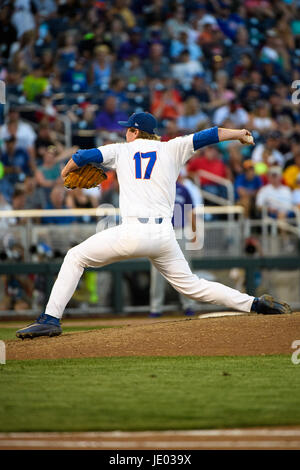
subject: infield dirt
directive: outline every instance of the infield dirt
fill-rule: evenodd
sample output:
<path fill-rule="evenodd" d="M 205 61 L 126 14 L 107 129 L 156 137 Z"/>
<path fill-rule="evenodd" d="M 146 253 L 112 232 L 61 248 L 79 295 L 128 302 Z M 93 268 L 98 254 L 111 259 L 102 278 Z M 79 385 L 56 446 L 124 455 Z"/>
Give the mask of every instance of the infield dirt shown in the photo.
<path fill-rule="evenodd" d="M 141 320 L 128 319 L 116 320 L 104 320 L 98 323 L 114 326 L 119 324 L 120 328 L 108 328 L 80 332 L 66 333 L 58 337 L 29 339 L 23 341 L 18 339 L 6 341 L 7 353 L 7 359 L 27 360 L 32 359 L 48 359 L 94 357 L 132 356 L 240 356 L 282 354 L 293 354 L 292 343 L 296 340 L 300 340 L 300 313 L 295 313 L 291 315 L 277 315 L 261 316 L 254 314 L 238 316 L 229 316 L 217 318 L 177 319 L 167 319 L 150 321 L 146 318 Z M 88 321 L 81 324 L 89 325 Z M 90 322 L 94 326 L 96 322 Z"/>

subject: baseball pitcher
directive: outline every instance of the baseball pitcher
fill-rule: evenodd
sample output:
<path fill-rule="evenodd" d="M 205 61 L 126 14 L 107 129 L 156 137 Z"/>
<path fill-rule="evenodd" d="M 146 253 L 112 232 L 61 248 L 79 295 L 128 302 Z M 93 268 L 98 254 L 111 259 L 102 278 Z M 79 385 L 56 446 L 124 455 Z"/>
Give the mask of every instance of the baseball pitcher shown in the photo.
<path fill-rule="evenodd" d="M 118 123 L 127 128 L 126 143 L 109 144 L 98 148 L 77 151 L 62 170 L 62 177 L 70 188 L 78 186 L 83 187 L 84 172 L 81 167 L 88 167 L 88 183 L 94 185 L 89 165 L 100 164 L 116 171 L 120 189 L 120 208 L 122 224 L 95 234 L 67 252 L 57 278 L 52 289 L 46 309 L 35 322 L 27 327 L 17 331 L 17 337 L 22 338 L 59 335 L 62 331 L 60 322 L 65 308 L 72 296 L 86 267 L 99 267 L 128 258 L 147 257 L 168 282 L 180 293 L 196 301 L 206 302 L 222 305 L 234 310 L 264 314 L 277 314 L 292 313 L 289 305 L 275 301 L 271 296 L 266 295 L 256 298 L 218 283 L 200 279 L 192 273 L 177 242 L 171 221 L 174 207 L 176 183 L 180 170 L 192 156 L 193 152 L 205 146 L 228 140 L 237 140 L 244 144 L 254 144 L 251 134 L 247 129 L 237 130 L 214 127 L 189 135 L 172 139 L 167 142 L 161 142 L 155 131 L 157 124 L 155 117 L 148 113 L 135 113 L 125 122 Z M 79 180 L 72 178 L 72 173 L 79 174 Z"/>

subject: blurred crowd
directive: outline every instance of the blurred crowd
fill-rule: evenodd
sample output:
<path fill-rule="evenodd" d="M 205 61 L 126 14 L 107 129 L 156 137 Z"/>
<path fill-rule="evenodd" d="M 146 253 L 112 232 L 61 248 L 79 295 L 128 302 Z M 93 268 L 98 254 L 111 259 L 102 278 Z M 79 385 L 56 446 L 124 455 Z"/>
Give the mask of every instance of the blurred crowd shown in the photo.
<path fill-rule="evenodd" d="M 229 197 L 227 180 L 234 189 L 234 202 L 244 206 L 247 217 L 257 218 L 265 207 L 272 217 L 294 217 L 294 206 L 300 207 L 300 118 L 297 90 L 293 83 L 300 76 L 300 0 L 212 0 L 208 1 L 156 0 L 16 0 L 1 1 L 0 16 L 1 39 L 0 80 L 5 82 L 9 106 L 4 106 L 0 131 L 1 158 L 0 169 L 0 209 L 95 207 L 104 202 L 116 204 L 118 200 L 118 186 L 113 173 L 102 190 L 66 192 L 63 188 L 60 173 L 61 167 L 78 147 L 87 148 L 124 140 L 124 133 L 116 121 L 126 119 L 132 112 L 149 111 L 155 115 L 159 123 L 158 134 L 165 140 L 213 126 L 250 129 L 255 139 L 256 146 L 242 146 L 238 143 L 226 142 L 198 151 L 185 168 L 185 176 L 203 191 L 203 199 L 212 204 Z M 89 221 L 82 218 L 47 218 L 42 223 L 66 223 Z M 71 123 L 71 147 L 66 147 L 64 139 L 66 131 L 64 117 Z"/>

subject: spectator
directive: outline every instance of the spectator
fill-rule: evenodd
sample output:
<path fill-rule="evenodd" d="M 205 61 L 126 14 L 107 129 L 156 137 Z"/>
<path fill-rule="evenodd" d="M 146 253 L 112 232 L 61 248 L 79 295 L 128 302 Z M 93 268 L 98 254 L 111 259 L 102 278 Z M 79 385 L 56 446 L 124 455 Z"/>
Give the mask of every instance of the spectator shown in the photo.
<path fill-rule="evenodd" d="M 36 209 L 46 209 L 47 205 L 47 200 L 46 195 L 42 187 L 37 185 L 37 179 L 33 176 L 27 176 L 24 182 L 25 201 L 24 206 L 25 210 Z"/>
<path fill-rule="evenodd" d="M 175 39 L 179 37 L 181 32 L 187 32 L 188 34 L 189 28 L 185 20 L 185 10 L 183 5 L 177 5 L 175 11 L 171 17 L 167 20 L 166 25 L 168 35 L 171 39 Z"/>
<path fill-rule="evenodd" d="M 171 139 L 175 138 L 182 135 L 182 133 L 179 129 L 177 124 L 177 120 L 175 119 L 169 119 L 165 121 L 165 132 L 161 137 L 161 141 L 167 141 Z"/>
<path fill-rule="evenodd" d="M 229 170 L 220 158 L 220 154 L 216 147 L 212 146 L 206 148 L 199 156 L 199 154 L 190 160 L 187 166 L 188 175 L 193 179 L 197 178 L 202 189 L 215 195 L 221 197 L 226 197 L 226 192 L 225 187 L 216 182 L 213 177 L 215 176 L 223 178 L 229 178 Z M 203 170 L 212 174 L 212 180 L 207 176 L 202 176 L 199 172 Z"/>
<path fill-rule="evenodd" d="M 203 109 L 209 109 L 209 105 L 211 98 L 212 93 L 208 85 L 205 80 L 205 74 L 203 73 L 199 73 L 194 76 L 192 81 L 191 84 L 190 89 L 186 90 L 185 91 L 185 95 L 186 97 L 193 96 L 197 98 L 200 102 Z"/>
<path fill-rule="evenodd" d="M 211 108 L 220 108 L 219 114 L 222 114 L 222 109 L 224 115 L 225 109 L 227 110 L 228 105 L 233 102 L 236 97 L 235 92 L 229 88 L 229 77 L 228 73 L 224 70 L 219 70 L 215 75 L 215 79 L 214 88 L 212 92 L 211 91 L 212 99 L 210 105 Z M 221 108 L 219 107 L 226 106 L 226 108 Z"/>
<path fill-rule="evenodd" d="M 256 130 L 260 133 L 263 133 L 267 131 L 273 130 L 277 127 L 275 122 L 270 115 L 270 106 L 268 102 L 262 100 L 257 102 L 256 107 L 253 112 L 249 114 L 249 121 L 246 127 L 250 130 Z"/>
<path fill-rule="evenodd" d="M 64 188 L 61 184 L 56 184 L 52 189 L 50 194 L 50 198 L 46 209 L 66 209 L 71 208 L 71 203 L 68 201 L 67 194 Z M 72 216 L 61 216 L 63 217 L 55 216 L 50 216 L 48 217 L 44 217 L 41 221 L 45 224 L 50 224 L 65 225 L 70 224 L 76 221 L 76 218 Z"/>
<path fill-rule="evenodd" d="M 200 46 L 196 42 L 189 41 L 189 37 L 187 31 L 182 31 L 179 35 L 178 39 L 173 39 L 171 42 L 170 51 L 170 55 L 172 59 L 176 60 L 184 50 L 188 50 L 190 58 L 193 62 L 199 60 L 202 56 L 202 51 Z"/>
<path fill-rule="evenodd" d="M 249 41 L 249 36 L 247 28 L 244 26 L 240 26 L 237 30 L 236 35 L 236 39 L 231 51 L 231 54 L 234 62 L 236 63 L 240 62 L 242 56 L 245 54 L 249 55 L 250 57 L 254 57 L 254 53 L 253 48 L 250 44 Z"/>
<path fill-rule="evenodd" d="M 41 69 L 44 77 L 49 77 L 53 74 L 58 73 L 57 67 L 55 63 L 55 59 L 54 52 L 50 49 L 43 49 L 41 59 Z"/>
<path fill-rule="evenodd" d="M 223 2 L 221 3 L 216 0 L 211 1 L 214 10 L 217 15 L 217 22 L 219 27 L 222 31 L 230 40 L 235 41 L 239 29 L 244 23 L 244 19 L 237 13 L 231 13 L 231 5 L 227 3 Z"/>
<path fill-rule="evenodd" d="M 15 210 L 21 210 L 25 209 L 26 195 L 23 185 L 19 185 L 15 186 L 13 195 L 12 200 L 12 209 Z M 16 219 L 16 223 L 18 224 L 22 224 L 26 223 L 24 219 L 18 218 L 20 219 Z"/>
<path fill-rule="evenodd" d="M 159 87 L 159 89 L 155 90 L 152 97 L 151 112 L 159 119 L 176 119 L 181 115 L 182 111 L 182 99 L 180 94 L 173 84 L 172 80 L 166 80 L 163 86 Z"/>
<path fill-rule="evenodd" d="M 66 205 L 70 208 L 75 208 L 81 209 L 86 208 L 88 209 L 97 207 L 99 203 L 97 198 L 93 195 L 93 191 L 81 189 L 82 188 L 77 188 L 74 190 L 70 191 L 66 197 Z M 96 221 L 96 218 L 89 215 L 85 215 L 77 217 L 77 222 L 82 223 L 92 223 Z"/>
<path fill-rule="evenodd" d="M 64 78 L 65 83 L 69 83 L 72 87 L 74 91 L 83 92 L 87 91 L 88 85 L 88 75 L 84 58 L 79 58 L 77 61 L 71 62 L 71 66 L 67 70 L 65 74 L 65 80 Z"/>
<path fill-rule="evenodd" d="M 124 79 L 119 77 L 118 77 L 114 79 L 113 79 L 110 84 L 110 88 L 106 94 L 107 97 L 112 96 L 116 97 L 117 101 L 117 104 L 118 108 L 124 110 L 125 107 L 126 109 L 126 104 L 128 103 L 128 99 L 126 93 L 126 83 Z"/>
<path fill-rule="evenodd" d="M 300 174 L 299 172 L 296 178 L 295 185 L 295 186 L 292 192 L 292 202 L 294 206 L 298 207 L 299 210 L 300 208 Z"/>
<path fill-rule="evenodd" d="M 196 25 L 197 29 L 201 34 L 206 24 L 214 25 L 218 24 L 215 18 L 212 14 L 208 13 L 206 6 L 202 3 L 199 3 L 194 6 L 193 10 L 194 10 L 192 15 L 191 20 L 196 20 Z"/>
<path fill-rule="evenodd" d="M 62 46 L 58 48 L 57 53 L 58 60 L 61 65 L 68 65 L 73 61 L 75 61 L 77 57 L 78 49 L 76 43 L 76 37 L 74 33 L 69 31 L 68 31 L 63 35 L 62 42 Z"/>
<path fill-rule="evenodd" d="M 131 3 L 126 0 L 116 0 L 113 7 L 110 12 L 112 16 L 115 16 L 123 18 L 122 19 L 125 23 L 127 28 L 134 28 L 136 24 L 136 19 L 132 10 L 129 8 L 130 4 Z"/>
<path fill-rule="evenodd" d="M 137 55 L 141 60 L 145 59 L 148 55 L 148 46 L 145 41 L 142 40 L 142 30 L 138 27 L 134 27 L 129 34 L 129 40 L 124 43 L 120 46 L 118 58 L 122 61 L 127 59 L 133 55 Z"/>
<path fill-rule="evenodd" d="M 143 11 L 146 23 L 150 28 L 153 24 L 158 26 L 158 27 L 162 26 L 165 22 L 169 13 L 168 5 L 163 1 L 165 0 L 155 0 L 143 7 Z"/>
<path fill-rule="evenodd" d="M 80 189 L 81 188 L 77 188 L 77 189 L 71 191 L 68 196 L 70 196 L 66 199 L 68 200 L 68 205 L 72 208 L 93 208 L 98 207 L 99 203 L 98 199 L 93 195 L 93 191 Z"/>
<path fill-rule="evenodd" d="M 261 143 L 256 145 L 252 153 L 251 159 L 256 163 L 264 161 L 266 163 L 270 165 L 283 165 L 284 159 L 282 153 L 278 150 L 280 143 L 280 137 L 281 137 L 280 133 L 276 131 L 268 132 L 265 143 Z"/>
<path fill-rule="evenodd" d="M 19 182 L 23 182 L 26 176 L 32 172 L 33 168 L 31 167 L 29 154 L 24 149 L 16 147 L 16 138 L 13 136 L 9 136 L 5 141 L 6 147 L 6 151 L 2 155 L 1 160 L 4 166 L 4 169 L 7 179 L 12 186 Z"/>
<path fill-rule="evenodd" d="M 11 6 L 8 2 L 5 4 L 1 5 L 0 14 L 0 27 L 2 34 L 1 42 L 2 46 L 2 56 L 6 59 L 8 59 L 10 55 L 12 46 L 15 42 L 17 38 L 17 34 L 16 29 L 10 20 L 11 10 Z"/>
<path fill-rule="evenodd" d="M 120 132 L 124 129 L 118 124 L 118 121 L 126 121 L 128 118 L 127 114 L 122 111 L 118 109 L 117 101 L 116 97 L 111 95 L 107 97 L 104 103 L 104 110 L 99 113 L 96 117 L 95 121 L 95 125 L 96 129 L 108 131 L 112 132 L 117 131 L 115 132 Z"/>
<path fill-rule="evenodd" d="M 243 84 L 248 82 L 249 76 L 253 69 L 253 58 L 251 54 L 243 53 L 239 61 L 234 68 L 233 74 L 235 81 Z"/>
<path fill-rule="evenodd" d="M 139 82 L 144 80 L 146 78 L 146 74 L 145 71 L 146 65 L 142 66 L 141 63 L 140 58 L 136 55 L 131 55 L 125 62 L 120 72 L 120 74 L 122 78 L 127 80 L 129 85 L 130 84 L 138 85 Z M 147 75 L 150 77 L 150 74 Z"/>
<path fill-rule="evenodd" d="M 108 204 L 116 208 L 120 207 L 119 206 L 119 186 L 117 178 L 114 172 L 113 171 L 112 176 L 111 183 L 109 189 L 102 194 L 99 203 L 100 205 L 107 204 Z"/>
<path fill-rule="evenodd" d="M 24 94 L 28 101 L 33 101 L 40 95 L 44 93 L 47 89 L 49 85 L 49 81 L 45 76 L 40 64 L 36 62 L 33 66 L 32 73 L 24 77 L 23 84 L 23 88 Z"/>
<path fill-rule="evenodd" d="M 236 202 L 245 208 L 245 217 L 253 217 L 254 215 L 255 203 L 257 191 L 261 188 L 262 184 L 261 178 L 257 175 L 255 175 L 254 164 L 251 160 L 245 160 L 243 166 L 244 172 L 238 175 L 234 182 Z"/>
<path fill-rule="evenodd" d="M 90 82 L 93 86 L 98 87 L 102 89 L 108 89 L 111 78 L 112 71 L 111 60 L 109 53 L 110 52 L 108 46 L 104 44 L 97 46 L 94 50 L 94 60 L 91 67 L 90 72 Z"/>
<path fill-rule="evenodd" d="M 158 42 L 154 42 L 150 47 L 149 54 L 149 58 L 145 60 L 143 66 L 146 74 L 149 78 L 166 79 L 169 75 L 169 71 L 170 63 L 168 58 L 163 55 L 163 46 Z"/>
<path fill-rule="evenodd" d="M 239 128 L 245 127 L 247 125 L 249 118 L 247 111 L 240 105 L 238 100 L 234 98 L 231 98 L 229 104 L 222 106 L 216 110 L 213 116 L 213 121 L 214 125 L 221 126 L 226 119 L 230 119 L 233 123 L 234 127 Z"/>
<path fill-rule="evenodd" d="M 39 186 L 43 188 L 48 197 L 52 189 L 56 184 L 61 182 L 61 175 L 60 177 L 61 169 L 61 165 L 56 161 L 57 153 L 55 147 L 51 146 L 47 148 L 47 149 L 43 156 L 43 164 L 38 167 L 35 173 L 35 177 Z"/>
<path fill-rule="evenodd" d="M 38 166 L 42 164 L 42 159 L 46 149 L 52 145 L 54 146 L 55 144 L 55 136 L 53 132 L 52 132 L 48 122 L 41 122 L 38 129 L 38 133 L 37 137 L 35 141 L 35 147 L 36 163 Z"/>
<path fill-rule="evenodd" d="M 122 44 L 127 42 L 128 40 L 128 35 L 125 30 L 124 25 L 124 23 L 120 17 L 116 16 L 112 19 L 110 29 L 106 34 L 106 38 L 107 42 L 111 45 L 113 51 L 116 53 L 118 52 Z"/>
<path fill-rule="evenodd" d="M 270 183 L 264 186 L 258 191 L 256 199 L 256 206 L 261 212 L 263 208 L 266 208 L 270 217 L 281 219 L 285 219 L 294 215 L 292 211 L 293 208 L 292 203 L 292 192 L 290 188 L 281 183 L 282 175 L 282 169 L 278 166 L 274 166 L 269 169 L 268 175 Z"/>
<path fill-rule="evenodd" d="M 209 54 L 209 50 L 211 51 L 213 50 L 215 45 L 216 45 L 216 33 L 220 31 L 216 21 L 215 19 L 210 19 L 208 18 L 203 21 L 202 26 L 199 31 L 200 31 L 199 37 L 198 38 L 198 42 L 205 57 L 208 58 Z"/>
<path fill-rule="evenodd" d="M 294 154 L 294 164 L 290 165 L 285 169 L 283 173 L 283 177 L 284 183 L 292 189 L 294 189 L 298 186 L 298 182 L 297 178 L 300 173 L 300 152 L 298 149 L 298 152 Z"/>
<path fill-rule="evenodd" d="M 184 114 L 178 118 L 177 123 L 179 128 L 187 134 L 195 132 L 199 130 L 204 127 L 208 121 L 208 117 L 200 108 L 200 103 L 196 97 L 190 96 L 184 104 Z"/>
<path fill-rule="evenodd" d="M 32 5 L 30 0 L 14 0 L 14 11 L 12 17 L 12 23 L 17 30 L 18 40 L 28 31 L 33 31 L 35 27 L 35 19 L 33 13 Z"/>
<path fill-rule="evenodd" d="M 6 123 L 0 129 L 0 139 L 4 140 L 13 135 L 16 139 L 16 146 L 27 151 L 33 158 L 35 154 L 34 146 L 36 138 L 36 134 L 31 125 L 20 120 L 20 116 L 18 111 L 15 107 L 11 107 L 8 113 Z"/>
<path fill-rule="evenodd" d="M 179 63 L 174 64 L 172 67 L 172 76 L 177 80 L 179 84 L 185 88 L 190 88 L 192 82 L 194 77 L 199 74 L 203 73 L 203 67 L 201 62 L 195 60 L 191 60 L 189 51 L 185 49 L 179 56 Z"/>

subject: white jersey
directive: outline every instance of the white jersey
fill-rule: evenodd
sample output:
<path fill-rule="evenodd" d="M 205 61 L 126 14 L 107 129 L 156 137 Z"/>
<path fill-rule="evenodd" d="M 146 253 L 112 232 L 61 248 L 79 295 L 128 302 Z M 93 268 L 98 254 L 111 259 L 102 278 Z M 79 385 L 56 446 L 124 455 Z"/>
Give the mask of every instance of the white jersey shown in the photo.
<path fill-rule="evenodd" d="M 178 137 L 167 142 L 163 142 L 138 138 L 132 142 L 112 144 L 99 147 L 103 157 L 103 165 L 116 170 L 120 189 L 120 196 L 119 203 L 122 217 L 132 216 L 137 217 L 172 217 L 174 208 L 176 189 L 176 182 L 181 168 L 191 157 L 194 151 L 193 140 L 193 134 L 182 137 Z"/>

